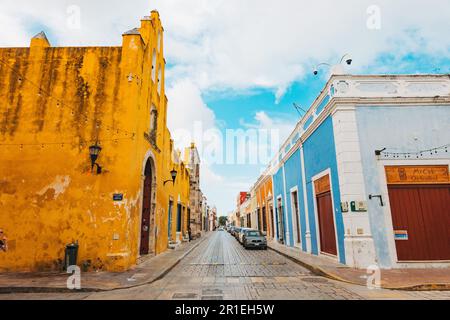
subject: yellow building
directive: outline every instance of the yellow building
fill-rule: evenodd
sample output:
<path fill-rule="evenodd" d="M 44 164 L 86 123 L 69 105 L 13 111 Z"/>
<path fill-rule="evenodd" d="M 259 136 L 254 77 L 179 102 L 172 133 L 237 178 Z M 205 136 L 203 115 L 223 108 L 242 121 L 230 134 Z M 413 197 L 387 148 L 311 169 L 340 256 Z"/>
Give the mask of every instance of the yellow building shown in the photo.
<path fill-rule="evenodd" d="M 169 212 L 172 204 L 171 241 L 177 241 L 177 212 L 172 210 L 180 203 L 183 210 L 182 219 L 186 219 L 179 234 L 180 241 L 187 230 L 187 215 L 189 207 L 189 171 L 176 156 L 167 123 L 167 101 L 164 84 L 163 30 L 158 12 L 153 11 L 150 16 L 142 19 L 140 27 L 124 33 L 122 47 L 51 47 L 44 33 L 32 38 L 30 48 L 0 48 L 0 227 L 8 239 L 8 252 L 0 252 L 0 271 L 58 270 L 63 264 L 65 246 L 70 243 L 79 242 L 78 264 L 88 270 L 123 271 L 135 264 L 141 256 L 161 253 L 169 248 Z M 173 185 L 172 174 L 178 173 Z"/>

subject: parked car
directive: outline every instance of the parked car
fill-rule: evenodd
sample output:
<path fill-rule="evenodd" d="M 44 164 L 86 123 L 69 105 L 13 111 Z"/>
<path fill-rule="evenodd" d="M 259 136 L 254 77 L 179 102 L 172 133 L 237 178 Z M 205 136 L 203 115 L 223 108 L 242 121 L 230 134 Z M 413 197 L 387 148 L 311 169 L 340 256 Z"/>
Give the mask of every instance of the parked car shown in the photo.
<path fill-rule="evenodd" d="M 258 230 L 245 230 L 243 233 L 243 245 L 245 249 L 254 248 L 258 248 L 262 249 L 267 250 L 267 237 Z"/>
<path fill-rule="evenodd" d="M 233 232 L 233 236 L 237 239 L 238 239 L 239 233 L 241 228 L 239 227 L 235 227 Z"/>
<path fill-rule="evenodd" d="M 238 235 L 238 240 L 242 245 L 243 243 L 243 238 L 245 231 L 250 230 L 254 230 L 250 228 L 241 228 Z"/>

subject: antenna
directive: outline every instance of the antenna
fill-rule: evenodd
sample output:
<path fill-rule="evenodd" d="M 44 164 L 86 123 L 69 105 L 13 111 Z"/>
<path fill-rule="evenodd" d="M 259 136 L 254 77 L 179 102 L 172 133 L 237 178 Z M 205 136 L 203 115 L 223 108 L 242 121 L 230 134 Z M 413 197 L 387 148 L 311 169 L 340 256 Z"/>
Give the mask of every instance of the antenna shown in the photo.
<path fill-rule="evenodd" d="M 303 115 L 302 114 L 300 111 L 303 111 L 303 114 L 307 114 L 305 113 L 307 112 L 296 103 L 294 101 L 293 105 L 295 109 L 296 109 L 299 114 L 299 115 Z"/>

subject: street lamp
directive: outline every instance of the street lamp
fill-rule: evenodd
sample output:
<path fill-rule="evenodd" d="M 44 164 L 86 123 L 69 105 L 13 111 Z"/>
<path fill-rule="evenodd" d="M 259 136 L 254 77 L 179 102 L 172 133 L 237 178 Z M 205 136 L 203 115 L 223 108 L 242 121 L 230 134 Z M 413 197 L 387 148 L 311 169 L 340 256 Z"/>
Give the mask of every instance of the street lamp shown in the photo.
<path fill-rule="evenodd" d="M 333 65 L 326 63 L 321 63 L 317 65 L 313 72 L 314 75 L 317 76 L 319 72 L 319 67 L 324 65 L 329 67 L 331 70 L 333 74 L 339 73 L 343 73 L 344 72 L 343 67 L 342 65 L 345 60 L 345 62 L 347 65 L 351 65 L 353 61 L 352 56 L 351 58 L 350 54 L 345 54 L 341 59 L 339 63 L 335 65 Z"/>
<path fill-rule="evenodd" d="M 90 146 L 89 149 L 90 156 L 91 162 L 91 173 L 93 170 L 95 165 L 96 167 L 97 165 L 97 174 L 101 174 L 102 170 L 102 167 L 97 164 L 96 162 L 100 153 L 102 149 L 98 144 L 98 142 L 96 142 L 95 145 Z"/>
<path fill-rule="evenodd" d="M 171 182 L 174 184 L 175 184 L 175 182 L 177 175 L 177 170 L 176 172 L 175 167 L 170 173 L 172 178 L 173 179 L 171 179 L 164 181 L 164 184 L 162 185 L 166 185 L 166 183 Z"/>

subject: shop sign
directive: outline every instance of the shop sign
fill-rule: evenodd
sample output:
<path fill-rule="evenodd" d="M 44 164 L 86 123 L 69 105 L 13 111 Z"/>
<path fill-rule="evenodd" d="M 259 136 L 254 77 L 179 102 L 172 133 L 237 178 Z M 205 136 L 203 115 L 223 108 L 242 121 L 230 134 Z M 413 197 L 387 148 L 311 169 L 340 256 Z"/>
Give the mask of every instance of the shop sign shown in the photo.
<path fill-rule="evenodd" d="M 450 183 L 449 174 L 449 169 L 447 165 L 436 165 L 434 166 L 386 166 L 386 175 L 388 184 L 445 184 Z"/>

